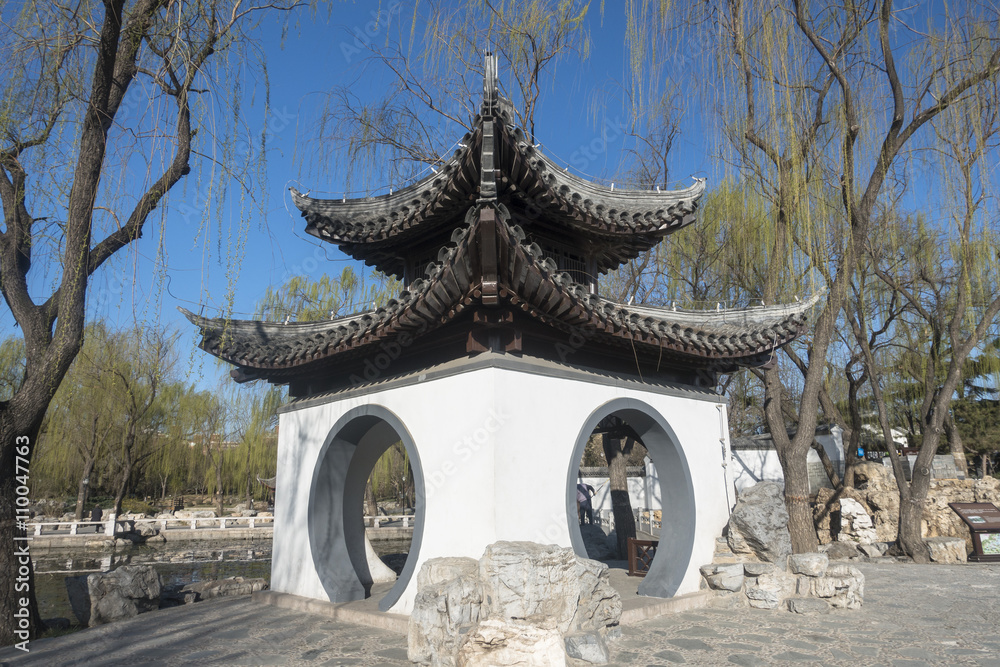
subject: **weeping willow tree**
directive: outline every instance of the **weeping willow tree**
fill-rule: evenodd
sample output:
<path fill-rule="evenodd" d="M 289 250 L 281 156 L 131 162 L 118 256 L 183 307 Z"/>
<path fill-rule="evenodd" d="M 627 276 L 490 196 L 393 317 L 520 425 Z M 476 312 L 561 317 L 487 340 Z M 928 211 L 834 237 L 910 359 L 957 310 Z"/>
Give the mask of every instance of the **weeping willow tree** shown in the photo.
<path fill-rule="evenodd" d="M 0 291 L 23 337 L 26 354 L 25 372 L 12 394 L 0 406 L 0 539 L 11 545 L 17 533 L 15 446 L 29 466 L 45 412 L 83 342 L 88 286 L 98 269 L 141 237 L 157 208 L 163 210 L 201 155 L 211 155 L 200 191 L 213 194 L 196 200 L 208 202 L 225 182 L 252 174 L 253 157 L 224 150 L 242 126 L 238 103 L 221 112 L 239 93 L 239 82 L 246 77 L 225 75 L 239 66 L 251 73 L 261 52 L 250 47 L 253 28 L 265 17 L 298 4 L 293 1 L 209 0 L 200 3 L 163 0 L 52 3 L 32 1 L 3 4 L 0 16 L 4 36 L 0 47 L 6 71 L 0 83 L 0 201 L 4 227 L 0 237 Z M 43 628 L 34 598 L 34 586 L 29 586 L 30 630 L 16 628 L 14 578 L 18 570 L 12 549 L 3 549 L 0 562 L 0 645 L 27 640 Z"/>
<path fill-rule="evenodd" d="M 921 522 L 931 476 L 931 464 L 947 428 L 955 451 L 957 431 L 951 419 L 951 404 L 961 387 L 970 356 L 983 349 L 981 343 L 997 328 L 1000 302 L 996 287 L 1000 278 L 1000 226 L 995 217 L 996 191 L 992 176 L 1000 146 L 1000 98 L 995 81 L 988 86 L 977 87 L 958 99 L 932 121 L 936 159 L 923 177 L 941 186 L 944 218 L 929 225 L 920 217 L 912 225 L 899 225 L 871 242 L 876 273 L 910 308 L 909 326 L 918 333 L 909 337 L 918 344 L 906 355 L 910 371 L 920 389 L 919 423 L 920 429 L 919 450 L 907 483 L 900 457 L 892 443 L 890 416 L 878 381 L 873 384 L 879 419 L 901 497 L 899 540 L 906 553 L 919 562 L 929 562 L 929 553 L 921 537 Z M 946 24 L 930 50 L 946 61 L 969 60 L 980 68 L 999 59 L 992 40 L 1000 40 L 998 25 L 971 24 L 972 34 L 983 37 L 975 46 L 963 43 L 970 26 Z M 980 354 L 982 371 L 993 374 L 998 370 L 989 356 Z"/>
<path fill-rule="evenodd" d="M 461 135 L 469 129 L 482 101 L 485 51 L 492 51 L 500 60 L 502 94 L 513 102 L 518 123 L 534 141 L 537 104 L 555 67 L 565 58 L 586 59 L 591 45 L 586 21 L 591 3 L 577 0 L 476 0 L 462 4 L 436 3 L 418 4 L 410 16 L 385 15 L 387 39 L 365 45 L 359 54 L 365 75 L 390 76 L 389 92 L 382 96 L 367 100 L 349 86 L 330 90 L 316 130 L 320 141 L 336 149 L 321 157 L 323 167 L 337 166 L 348 183 L 348 188 L 364 194 L 403 185 L 428 173 L 429 168 L 442 162 Z"/>
<path fill-rule="evenodd" d="M 801 376 L 791 392 L 778 364 L 762 370 L 764 416 L 775 443 L 785 479 L 785 496 L 794 551 L 815 550 L 806 461 L 821 409 L 829 355 L 836 346 L 838 322 L 863 249 L 874 233 L 873 220 L 888 195 L 886 183 L 900 176 L 901 161 L 908 151 L 929 145 L 930 122 L 968 95 L 991 95 L 1000 63 L 995 12 L 988 6 L 969 8 L 960 15 L 896 11 L 891 0 L 861 4 L 850 2 L 760 4 L 737 0 L 721 0 L 693 5 L 635 2 L 629 4 L 631 78 L 648 103 L 662 90 L 682 52 L 692 42 L 709 47 L 698 80 L 702 104 L 717 111 L 722 162 L 749 199 L 760 198 L 767 202 L 766 224 L 750 229 L 740 252 L 749 252 L 741 287 L 769 303 L 809 291 L 821 294 L 811 337 L 799 348 L 787 347 L 784 354 Z M 785 429 L 791 415 L 798 430 L 791 437 Z M 923 17 L 928 25 L 913 25 Z"/>

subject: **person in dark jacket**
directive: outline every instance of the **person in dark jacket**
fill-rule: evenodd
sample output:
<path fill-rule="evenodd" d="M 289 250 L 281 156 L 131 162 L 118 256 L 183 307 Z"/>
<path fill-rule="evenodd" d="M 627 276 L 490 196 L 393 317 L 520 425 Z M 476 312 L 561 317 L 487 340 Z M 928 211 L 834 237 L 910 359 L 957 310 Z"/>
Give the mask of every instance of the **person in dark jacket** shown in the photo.
<path fill-rule="evenodd" d="M 90 518 L 91 522 L 101 522 L 103 514 L 102 509 L 98 506 L 96 506 L 92 509 Z M 101 526 L 97 525 L 95 528 L 95 532 L 101 532 Z"/>

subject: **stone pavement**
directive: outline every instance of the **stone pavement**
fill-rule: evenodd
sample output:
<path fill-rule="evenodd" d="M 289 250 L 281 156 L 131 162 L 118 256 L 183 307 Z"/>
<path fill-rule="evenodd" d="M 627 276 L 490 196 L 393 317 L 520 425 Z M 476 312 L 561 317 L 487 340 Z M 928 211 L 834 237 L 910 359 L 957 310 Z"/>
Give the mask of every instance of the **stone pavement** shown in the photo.
<path fill-rule="evenodd" d="M 857 611 L 835 611 L 823 616 L 801 616 L 782 611 L 743 609 L 699 609 L 624 626 L 622 639 L 613 644 L 612 661 L 618 665 L 724 664 L 749 665 L 789 664 L 918 666 L 923 665 L 1000 665 L 1000 564 L 924 565 L 898 564 L 859 564 L 867 579 L 864 609 Z M 407 665 L 405 637 L 388 631 L 340 623 L 321 617 L 269 606 L 239 598 L 151 612 L 125 622 L 90 629 L 58 638 L 33 642 L 29 655 L 10 649 L 0 649 L 0 664 L 13 666 L 210 665 Z"/>

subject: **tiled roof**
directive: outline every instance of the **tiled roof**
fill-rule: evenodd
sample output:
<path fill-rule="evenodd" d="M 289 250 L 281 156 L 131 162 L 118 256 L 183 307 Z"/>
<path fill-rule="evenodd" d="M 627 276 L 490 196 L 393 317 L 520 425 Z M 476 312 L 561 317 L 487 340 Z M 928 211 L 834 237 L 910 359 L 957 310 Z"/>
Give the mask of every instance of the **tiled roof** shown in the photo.
<path fill-rule="evenodd" d="M 585 331 L 589 340 L 610 345 L 623 343 L 698 365 L 724 369 L 760 363 L 762 357 L 795 337 L 805 323 L 805 315 L 812 302 L 780 307 L 734 310 L 691 311 L 626 305 L 592 294 L 568 274 L 559 272 L 536 244 L 526 244 L 523 229 L 509 223 L 509 215 L 502 206 L 497 207 L 496 225 L 486 226 L 480 216 L 481 208 L 494 208 L 488 204 L 471 209 L 464 225 L 453 232 L 451 244 L 439 251 L 438 262 L 428 268 L 426 278 L 417 280 L 384 307 L 331 321 L 281 324 L 206 318 L 183 311 L 202 332 L 201 348 L 243 369 L 245 377 L 262 377 L 282 383 L 297 375 L 312 372 L 336 357 L 355 351 L 362 353 L 403 333 L 424 335 L 456 318 L 463 310 L 484 304 L 483 253 L 486 247 L 495 247 L 497 304 L 519 310 L 538 322 L 561 331 Z"/>
<path fill-rule="evenodd" d="M 467 210 L 478 202 L 493 201 L 508 205 L 517 223 L 569 230 L 598 250 L 595 258 L 599 272 L 613 269 L 657 244 L 667 235 L 694 221 L 696 206 L 706 187 L 701 178 L 688 188 L 668 191 L 623 189 L 599 184 L 574 176 L 529 142 L 521 129 L 517 127 L 509 104 L 492 103 L 488 94 L 481 113 L 473 121 L 473 130 L 463 137 L 453 155 L 433 173 L 417 183 L 385 195 L 356 199 L 317 199 L 291 188 L 291 197 L 307 221 L 306 232 L 339 246 L 344 252 L 387 273 L 403 277 L 405 255 L 415 237 L 426 238 L 446 225 L 460 223 Z"/>

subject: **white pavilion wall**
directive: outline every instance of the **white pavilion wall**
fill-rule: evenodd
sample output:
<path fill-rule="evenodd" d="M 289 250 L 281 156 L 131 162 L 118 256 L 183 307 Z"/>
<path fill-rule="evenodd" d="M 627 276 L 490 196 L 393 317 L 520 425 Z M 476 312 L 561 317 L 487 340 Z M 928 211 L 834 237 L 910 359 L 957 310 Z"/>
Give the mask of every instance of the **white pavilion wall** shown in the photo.
<path fill-rule="evenodd" d="M 488 367 L 384 389 L 283 413 L 280 419 L 274 542 L 271 589 L 316 599 L 327 599 L 312 560 L 308 534 L 310 488 L 318 458 L 332 426 L 351 409 L 374 403 L 395 414 L 407 430 L 418 451 L 425 484 L 425 500 L 422 511 L 423 536 L 414 573 L 428 559 L 441 556 L 466 556 L 478 559 L 487 545 L 498 540 L 525 540 L 572 547 L 567 514 L 567 472 L 580 464 L 573 456 L 585 421 L 612 399 L 635 399 L 659 413 L 673 431 L 689 470 L 696 509 L 694 548 L 677 595 L 698 590 L 699 566 L 712 561 L 715 540 L 726 523 L 735 494 L 723 460 L 727 435 L 725 407 L 711 396 L 678 391 L 676 395 L 645 390 L 630 382 L 617 386 L 500 367 Z M 414 576 L 392 611 L 408 614 L 417 590 Z"/>

